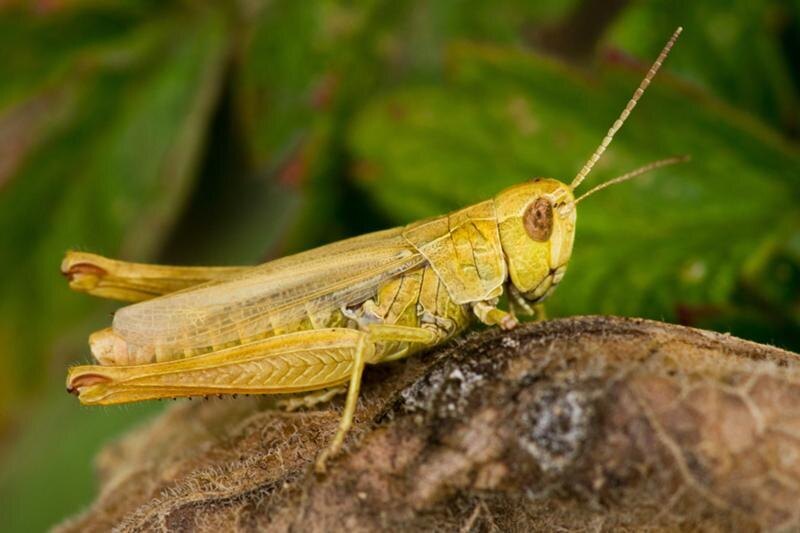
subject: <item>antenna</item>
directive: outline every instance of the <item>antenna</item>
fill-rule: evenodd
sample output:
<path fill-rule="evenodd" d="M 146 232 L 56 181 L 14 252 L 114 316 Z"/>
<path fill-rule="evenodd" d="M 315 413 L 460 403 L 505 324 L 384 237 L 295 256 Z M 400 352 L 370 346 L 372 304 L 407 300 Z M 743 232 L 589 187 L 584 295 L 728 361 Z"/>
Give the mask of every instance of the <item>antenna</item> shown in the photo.
<path fill-rule="evenodd" d="M 690 156 L 684 155 L 682 156 L 677 156 L 653 162 L 627 173 L 596 186 L 580 196 L 572 203 L 576 205 L 585 198 L 601 190 L 613 185 L 629 180 L 656 169 L 663 167 L 690 161 Z"/>
<path fill-rule="evenodd" d="M 570 186 L 573 191 L 582 183 L 611 142 L 614 136 L 624 123 L 658 71 L 682 31 L 683 27 L 678 27 L 668 41 L 627 104 L 621 114 L 613 124 L 604 138 L 596 150 L 571 182 Z"/>

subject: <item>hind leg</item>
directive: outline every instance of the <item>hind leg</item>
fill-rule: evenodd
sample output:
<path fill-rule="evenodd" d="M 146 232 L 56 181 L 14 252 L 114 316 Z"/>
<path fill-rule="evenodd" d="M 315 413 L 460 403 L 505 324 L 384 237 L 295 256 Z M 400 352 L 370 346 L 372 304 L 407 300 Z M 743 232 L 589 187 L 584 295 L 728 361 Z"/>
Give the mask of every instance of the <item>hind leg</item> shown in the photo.
<path fill-rule="evenodd" d="M 94 254 L 72 251 L 68 251 L 61 264 L 61 272 L 68 280 L 71 289 L 100 297 L 123 301 L 138 302 L 213 280 L 227 277 L 244 270 L 249 267 L 182 267 L 134 263 L 111 259 Z"/>

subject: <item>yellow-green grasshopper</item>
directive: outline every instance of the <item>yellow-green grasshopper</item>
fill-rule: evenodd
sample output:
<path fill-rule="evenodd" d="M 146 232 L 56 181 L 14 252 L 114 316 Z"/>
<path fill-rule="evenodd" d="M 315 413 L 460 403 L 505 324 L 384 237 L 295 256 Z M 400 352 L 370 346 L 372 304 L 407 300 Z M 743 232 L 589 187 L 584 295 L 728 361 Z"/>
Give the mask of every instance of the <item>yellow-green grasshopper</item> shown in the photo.
<path fill-rule="evenodd" d="M 338 451 L 353 420 L 364 366 L 398 359 L 448 340 L 464 331 L 474 320 L 508 329 L 518 324 L 514 311 L 532 313 L 531 305 L 546 299 L 562 279 L 572 252 L 578 202 L 598 190 L 683 159 L 673 158 L 658 161 L 600 185 L 576 199 L 573 192 L 587 176 L 650 83 L 682 30 L 678 27 L 604 139 L 569 185 L 550 179 L 537 179 L 510 187 L 496 197 L 443 216 L 338 242 L 253 267 L 172 267 L 121 262 L 86 253 L 68 252 L 61 266 L 73 289 L 104 297 L 137 302 L 116 312 L 112 327 L 92 334 L 89 343 L 98 364 L 70 368 L 66 387 L 85 404 L 112 404 L 152 399 L 217 394 L 279 394 L 317 391 L 301 402 L 310 405 L 349 387 L 339 428 L 329 447 L 318 457 L 317 469 L 324 469 L 326 457 Z M 511 311 L 500 310 L 496 304 L 505 291 Z"/>

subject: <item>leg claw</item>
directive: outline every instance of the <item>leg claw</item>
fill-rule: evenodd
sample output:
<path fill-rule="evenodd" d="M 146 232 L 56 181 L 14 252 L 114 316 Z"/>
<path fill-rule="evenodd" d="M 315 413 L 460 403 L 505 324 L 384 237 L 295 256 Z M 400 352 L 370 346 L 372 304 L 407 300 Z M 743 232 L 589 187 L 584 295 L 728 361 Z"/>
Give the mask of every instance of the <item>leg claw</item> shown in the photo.
<path fill-rule="evenodd" d="M 507 315 L 500 321 L 499 325 L 502 329 L 507 331 L 515 328 L 519 323 L 517 319 L 512 315 Z"/>

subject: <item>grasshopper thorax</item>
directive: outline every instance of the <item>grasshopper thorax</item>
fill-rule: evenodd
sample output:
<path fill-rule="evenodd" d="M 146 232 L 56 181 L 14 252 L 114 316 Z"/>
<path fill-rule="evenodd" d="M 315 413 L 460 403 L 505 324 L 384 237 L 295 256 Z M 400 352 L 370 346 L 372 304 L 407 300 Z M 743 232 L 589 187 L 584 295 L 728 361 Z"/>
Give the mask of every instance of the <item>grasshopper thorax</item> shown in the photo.
<path fill-rule="evenodd" d="M 501 242 L 506 259 L 511 283 L 528 301 L 535 302 L 545 299 L 562 279 L 571 256 L 575 233 L 576 211 L 573 194 L 569 186 L 552 179 L 538 179 L 508 188 L 495 197 L 495 203 Z"/>

